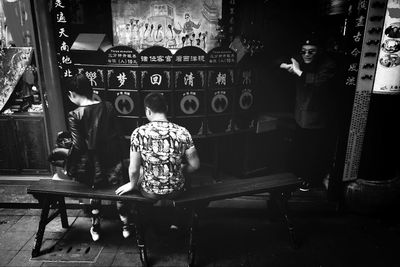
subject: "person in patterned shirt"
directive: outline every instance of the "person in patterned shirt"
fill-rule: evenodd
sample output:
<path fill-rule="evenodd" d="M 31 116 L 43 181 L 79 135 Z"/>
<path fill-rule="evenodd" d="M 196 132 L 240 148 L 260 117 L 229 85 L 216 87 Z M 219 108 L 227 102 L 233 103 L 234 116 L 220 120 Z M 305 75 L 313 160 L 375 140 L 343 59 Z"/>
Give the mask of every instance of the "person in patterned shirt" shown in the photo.
<path fill-rule="evenodd" d="M 200 167 L 200 161 L 191 136 L 188 130 L 178 125 L 168 121 L 166 117 L 167 105 L 165 98 L 160 93 L 151 93 L 144 100 L 146 116 L 150 122 L 134 130 L 131 137 L 129 175 L 130 181 L 117 189 L 116 194 L 120 195 L 138 188 L 143 196 L 154 199 L 173 198 L 183 191 L 185 184 L 185 174 L 193 172 Z"/>

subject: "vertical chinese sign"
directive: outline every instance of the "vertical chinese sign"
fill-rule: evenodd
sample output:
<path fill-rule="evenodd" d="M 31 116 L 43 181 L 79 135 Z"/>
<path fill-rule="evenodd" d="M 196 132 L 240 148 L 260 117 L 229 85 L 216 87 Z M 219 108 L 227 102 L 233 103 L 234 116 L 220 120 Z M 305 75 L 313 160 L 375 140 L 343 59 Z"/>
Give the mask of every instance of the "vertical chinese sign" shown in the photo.
<path fill-rule="evenodd" d="M 228 13 L 227 19 L 228 21 L 228 34 L 227 38 L 230 44 L 233 40 L 235 35 L 234 29 L 235 29 L 234 25 L 235 27 L 236 5 L 236 0 L 229 0 Z"/>
<path fill-rule="evenodd" d="M 178 50 L 173 57 L 173 63 L 177 68 L 174 69 L 174 101 L 175 121 L 189 130 L 193 136 L 200 136 L 205 134 L 206 114 L 206 71 L 204 67 L 206 62 L 207 56 L 203 49 L 196 47 L 185 47 Z"/>
<path fill-rule="evenodd" d="M 381 37 L 385 11 L 387 0 L 373 0 L 368 2 L 367 0 L 358 0 L 358 14 L 353 27 L 354 31 L 352 37 L 355 45 L 353 49 L 349 52 L 354 59 L 349 65 L 346 81 L 346 86 L 352 87 L 356 86 L 349 133 L 344 167 L 343 180 L 348 181 L 357 179 L 368 114 L 369 110 L 371 95 L 379 50 L 380 38 Z M 362 32 L 365 22 L 365 30 Z M 359 64 L 357 58 L 360 57 Z"/>
<path fill-rule="evenodd" d="M 74 73 L 73 72 L 73 65 L 70 52 L 70 48 L 72 45 L 72 41 L 70 29 L 69 18 L 69 8 L 68 10 L 69 1 L 65 0 L 55 0 L 52 4 L 53 18 L 55 30 L 55 37 L 56 51 L 59 69 L 60 69 L 60 77 L 65 78 L 72 77 Z"/>
<path fill-rule="evenodd" d="M 382 34 L 379 57 L 376 72 L 373 93 L 384 94 L 400 94 L 400 0 L 389 0 L 387 7 L 384 26 Z"/>
<path fill-rule="evenodd" d="M 138 70 L 131 67 L 138 65 L 140 58 L 138 52 L 132 48 L 127 46 L 115 46 L 106 51 L 108 65 L 106 71 L 107 75 L 107 92 L 102 98 L 114 104 L 119 123 L 125 136 L 129 136 L 135 128 L 139 126 L 141 112 L 142 110 L 139 86 Z M 101 93 L 101 89 L 97 91 Z"/>
<path fill-rule="evenodd" d="M 356 85 L 358 71 L 363 38 L 364 34 L 365 24 L 367 13 L 367 0 L 361 0 L 357 2 L 357 6 L 353 15 L 352 13 L 348 22 L 348 44 L 349 62 L 347 68 L 347 72 L 345 85 L 350 89 L 355 89 Z"/>
<path fill-rule="evenodd" d="M 235 71 L 236 54 L 232 49 L 219 48 L 215 48 L 208 53 L 208 65 L 213 67 L 208 72 L 207 78 L 208 82 L 207 102 L 207 115 L 208 119 L 207 126 L 207 134 L 211 135 L 225 133 L 231 133 L 235 130 L 234 126 L 233 111 L 236 88 L 236 78 Z"/>

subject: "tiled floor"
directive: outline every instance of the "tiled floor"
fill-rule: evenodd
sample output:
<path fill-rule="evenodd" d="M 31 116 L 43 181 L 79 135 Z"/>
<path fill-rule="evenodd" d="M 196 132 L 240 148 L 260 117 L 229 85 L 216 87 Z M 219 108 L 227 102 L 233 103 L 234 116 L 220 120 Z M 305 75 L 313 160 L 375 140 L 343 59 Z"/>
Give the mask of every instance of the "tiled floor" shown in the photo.
<path fill-rule="evenodd" d="M 399 256 L 400 224 L 398 219 L 381 219 L 369 216 L 352 214 L 338 214 L 332 208 L 300 203 L 292 203 L 298 236 L 301 241 L 300 249 L 295 250 L 290 247 L 287 230 L 280 220 L 270 220 L 262 208 L 248 209 L 209 208 L 203 212 L 200 223 L 196 266 L 400 266 Z M 91 241 L 89 233 L 90 219 L 81 210 L 68 210 L 68 220 L 71 225 L 70 229 L 62 229 L 60 220 L 56 219 L 46 227 L 44 248 L 56 245 L 54 251 L 36 259 L 31 259 L 30 255 L 39 218 L 39 211 L 34 209 L 5 209 L 0 209 L 0 266 L 141 266 L 134 238 L 124 239 L 120 233 L 120 225 L 115 213 L 108 211 L 102 221 L 103 236 L 97 244 Z M 155 208 L 144 219 L 147 228 L 146 235 L 151 266 L 186 266 L 187 236 L 184 231 L 171 232 L 167 229 L 171 218 L 169 210 Z M 56 255 L 64 249 L 63 256 Z M 64 254 L 70 247 L 69 256 Z"/>

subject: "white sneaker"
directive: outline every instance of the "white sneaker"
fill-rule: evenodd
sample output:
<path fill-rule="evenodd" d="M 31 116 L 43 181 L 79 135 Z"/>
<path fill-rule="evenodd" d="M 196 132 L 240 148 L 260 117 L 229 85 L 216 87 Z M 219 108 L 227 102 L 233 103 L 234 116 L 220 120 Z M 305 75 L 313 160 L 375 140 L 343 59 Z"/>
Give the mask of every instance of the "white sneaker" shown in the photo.
<path fill-rule="evenodd" d="M 125 239 L 129 237 L 131 234 L 129 228 L 129 226 L 128 225 L 124 225 L 122 228 L 122 234 Z"/>
<path fill-rule="evenodd" d="M 90 229 L 90 233 L 93 241 L 95 241 L 95 242 L 99 240 L 100 239 L 100 235 L 98 231 L 95 231 L 93 225 Z"/>

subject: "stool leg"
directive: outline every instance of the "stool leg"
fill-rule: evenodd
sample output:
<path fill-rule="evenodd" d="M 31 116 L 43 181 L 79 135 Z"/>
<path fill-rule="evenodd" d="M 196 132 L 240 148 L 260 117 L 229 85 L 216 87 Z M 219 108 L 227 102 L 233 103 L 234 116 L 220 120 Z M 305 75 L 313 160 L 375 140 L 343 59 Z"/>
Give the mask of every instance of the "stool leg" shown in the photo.
<path fill-rule="evenodd" d="M 136 240 L 139 251 L 140 259 L 143 267 L 145 267 L 149 266 L 147 254 L 147 249 L 145 243 L 144 227 L 143 226 L 141 222 L 141 207 L 134 205 L 133 210 L 133 219 L 135 226 Z"/>
<path fill-rule="evenodd" d="M 196 233 L 198 225 L 198 220 L 199 216 L 197 211 L 196 209 L 192 209 L 191 214 L 191 222 L 189 235 L 189 242 L 188 261 L 188 265 L 189 267 L 193 267 L 195 262 L 195 258 L 196 240 Z"/>
<path fill-rule="evenodd" d="M 64 228 L 68 228 L 69 226 L 67 214 L 66 212 L 66 208 L 65 201 L 64 197 L 60 197 L 58 201 L 58 208 L 60 212 L 62 227 Z"/>
<path fill-rule="evenodd" d="M 32 257 L 36 257 L 40 255 L 40 251 L 47 221 L 49 213 L 50 207 L 50 202 L 47 197 L 36 197 L 39 201 L 39 203 L 42 209 L 40 220 L 37 233 L 36 234 L 34 245 L 32 252 Z"/>
<path fill-rule="evenodd" d="M 275 201 L 285 220 L 286 221 L 289 232 L 291 243 L 293 248 L 298 248 L 298 244 L 295 233 L 294 224 L 293 224 L 291 216 L 288 210 L 288 200 L 290 196 L 290 193 L 286 192 L 278 192 L 280 193 L 276 193 L 272 194 L 272 196 Z"/>

